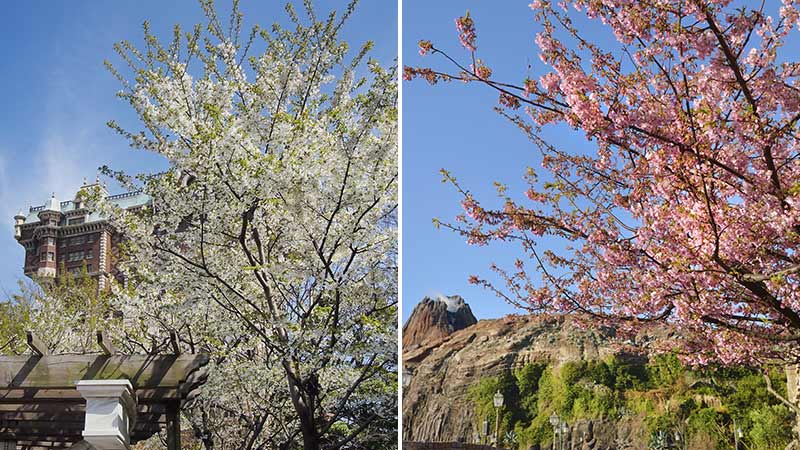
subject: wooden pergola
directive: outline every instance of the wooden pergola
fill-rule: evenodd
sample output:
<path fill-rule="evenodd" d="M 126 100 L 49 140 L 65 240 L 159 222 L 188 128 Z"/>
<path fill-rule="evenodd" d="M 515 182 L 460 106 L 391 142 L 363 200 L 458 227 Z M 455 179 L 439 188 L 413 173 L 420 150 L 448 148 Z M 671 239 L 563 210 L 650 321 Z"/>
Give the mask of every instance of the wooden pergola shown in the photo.
<path fill-rule="evenodd" d="M 34 336 L 28 333 L 28 342 L 33 354 L 22 356 L 0 356 L 0 449 L 13 448 L 31 450 L 65 448 L 92 448 L 84 440 L 87 423 L 87 394 L 78 390 L 78 384 L 97 383 L 108 380 L 132 387 L 132 392 L 126 394 L 128 407 L 125 420 L 130 421 L 129 440 L 131 444 L 144 440 L 166 429 L 169 450 L 180 449 L 180 410 L 184 403 L 195 397 L 197 388 L 207 379 L 206 365 L 210 359 L 207 354 L 181 354 L 173 334 L 173 354 L 119 355 L 103 333 L 98 333 L 98 342 L 104 353 L 52 355 L 47 354 Z"/>

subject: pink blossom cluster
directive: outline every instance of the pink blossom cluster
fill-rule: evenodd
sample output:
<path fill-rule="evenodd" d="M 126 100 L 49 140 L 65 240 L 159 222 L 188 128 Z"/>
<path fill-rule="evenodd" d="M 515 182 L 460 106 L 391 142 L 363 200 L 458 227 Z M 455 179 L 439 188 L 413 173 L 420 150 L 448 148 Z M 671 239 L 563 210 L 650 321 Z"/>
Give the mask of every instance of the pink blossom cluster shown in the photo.
<path fill-rule="evenodd" d="M 420 77 L 426 80 L 430 84 L 435 84 L 441 80 L 447 80 L 448 78 L 446 75 L 439 74 L 428 68 L 414 68 L 409 66 L 405 66 L 403 72 L 403 79 L 407 81 L 411 80 L 416 77 Z"/>
<path fill-rule="evenodd" d="M 425 56 L 427 54 L 433 49 L 433 45 L 430 41 L 424 40 L 420 40 L 418 44 L 419 49 L 419 53 L 421 56 Z"/>
<path fill-rule="evenodd" d="M 800 61 L 783 46 L 797 37 L 800 14 L 794 1 L 784 1 L 776 21 L 755 6 L 736 8 L 727 0 L 708 2 L 601 0 L 571 0 L 558 9 L 545 0 L 530 4 L 543 29 L 535 38 L 543 66 L 536 82 L 499 83 L 472 66 L 479 83 L 500 91 L 498 107 L 540 148 L 542 167 L 529 177 L 524 197 L 508 200 L 501 208 L 487 209 L 463 190 L 464 221 L 452 226 L 474 244 L 488 245 L 497 240 L 517 242 L 527 258 L 506 269 L 492 266 L 501 283 L 474 275 L 469 282 L 488 288 L 507 301 L 545 315 L 573 314 L 588 325 L 612 325 L 632 336 L 653 326 L 671 338 L 652 343 L 654 351 L 678 351 L 691 364 L 755 362 L 767 359 L 798 360 L 800 333 L 800 142 L 795 135 L 800 118 Z M 599 48 L 573 24 L 576 13 L 601 22 L 626 50 L 622 53 Z M 567 148 L 546 139 L 539 129 L 549 125 L 566 125 L 586 135 L 585 146 Z M 474 24 L 469 14 L 456 20 L 463 46 L 474 52 Z M 527 119 L 510 112 L 524 106 Z M 426 77 L 419 68 L 412 74 Z"/>
<path fill-rule="evenodd" d="M 477 78 L 485 80 L 491 78 L 492 71 L 489 67 L 483 64 L 481 60 L 476 60 L 475 64 L 471 64 L 470 68 L 472 72 Z"/>
<path fill-rule="evenodd" d="M 470 16 L 469 11 L 466 14 L 455 19 L 457 30 L 459 34 L 459 39 L 463 47 L 473 52 L 477 49 L 475 44 L 476 38 L 476 33 L 474 21 Z"/>

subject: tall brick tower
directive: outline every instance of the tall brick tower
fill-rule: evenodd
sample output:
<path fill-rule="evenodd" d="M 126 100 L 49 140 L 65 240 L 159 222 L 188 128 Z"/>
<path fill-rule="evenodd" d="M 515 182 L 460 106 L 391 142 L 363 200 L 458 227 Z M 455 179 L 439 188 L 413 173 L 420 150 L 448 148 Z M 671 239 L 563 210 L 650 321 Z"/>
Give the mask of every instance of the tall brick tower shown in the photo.
<path fill-rule="evenodd" d="M 54 195 L 43 205 L 30 207 L 27 214 L 20 213 L 15 216 L 15 238 L 25 249 L 24 273 L 29 277 L 46 278 L 54 278 L 66 273 L 79 273 L 85 268 L 90 275 L 98 280 L 98 289 L 105 289 L 109 282 L 117 273 L 114 262 L 114 257 L 120 236 L 104 216 L 87 209 L 78 198 L 59 202 Z M 109 196 L 105 188 L 97 182 L 91 185 L 84 182 L 82 189 L 100 188 L 110 202 L 123 209 L 134 210 L 141 208 L 149 203 L 150 197 L 140 192 L 132 192 Z"/>

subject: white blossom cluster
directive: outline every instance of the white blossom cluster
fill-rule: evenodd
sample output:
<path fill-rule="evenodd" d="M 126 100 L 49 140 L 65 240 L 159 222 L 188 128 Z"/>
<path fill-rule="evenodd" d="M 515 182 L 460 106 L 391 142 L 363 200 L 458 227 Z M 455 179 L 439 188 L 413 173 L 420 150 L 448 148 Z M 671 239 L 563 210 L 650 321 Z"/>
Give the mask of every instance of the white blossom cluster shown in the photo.
<path fill-rule="evenodd" d="M 374 448 L 396 439 L 396 398 L 397 110 L 396 71 L 364 58 L 370 45 L 355 53 L 336 37 L 342 20 L 334 15 L 323 21 L 301 19 L 289 8 L 294 29 L 257 30 L 240 42 L 241 18 L 235 8 L 230 30 L 223 30 L 210 3 L 203 2 L 210 24 L 162 46 L 147 30 L 144 51 L 122 42 L 117 48 L 129 66 L 123 70 L 109 66 L 124 84 L 120 96 L 134 108 L 144 129 L 132 131 L 111 123 L 135 148 L 163 155 L 170 168 L 161 174 L 134 176 L 112 173 L 126 188 L 143 190 L 153 201 L 144 210 L 124 212 L 87 193 L 92 205 L 108 215 L 125 237 L 119 263 L 126 281 L 113 286 L 112 303 L 124 322 L 113 334 L 130 351 L 167 351 L 166 333 L 176 331 L 184 351 L 206 351 L 212 355 L 210 377 L 184 418 L 207 448 L 350 448 L 357 443 Z"/>

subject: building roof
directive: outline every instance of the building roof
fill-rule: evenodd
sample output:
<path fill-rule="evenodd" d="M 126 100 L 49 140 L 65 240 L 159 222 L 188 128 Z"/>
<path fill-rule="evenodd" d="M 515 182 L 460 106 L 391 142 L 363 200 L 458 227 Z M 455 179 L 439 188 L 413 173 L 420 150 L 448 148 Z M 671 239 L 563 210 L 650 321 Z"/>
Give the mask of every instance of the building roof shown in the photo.
<path fill-rule="evenodd" d="M 55 197 L 54 193 L 49 200 L 45 203 L 44 208 L 45 211 L 54 211 L 59 212 L 60 210 L 60 206 L 58 201 Z"/>
<path fill-rule="evenodd" d="M 74 200 L 63 201 L 58 202 L 53 195 L 44 205 L 30 207 L 24 223 L 28 224 L 39 222 L 38 214 L 45 210 L 51 210 L 60 212 L 64 214 L 78 209 L 77 205 Z M 130 192 L 105 197 L 107 201 L 122 209 L 127 209 L 145 205 L 151 201 L 149 196 L 140 191 Z M 105 220 L 102 214 L 95 212 L 89 212 L 85 219 L 85 223 L 95 222 Z"/>

